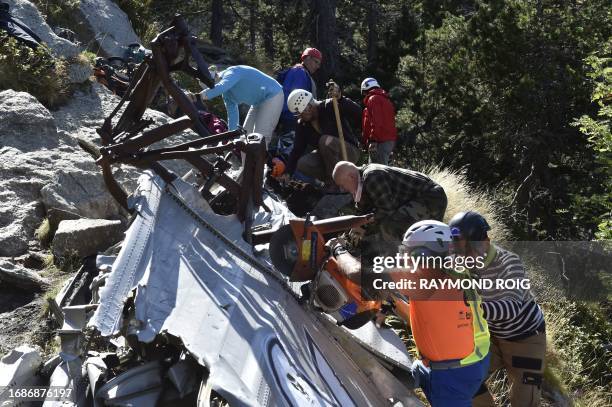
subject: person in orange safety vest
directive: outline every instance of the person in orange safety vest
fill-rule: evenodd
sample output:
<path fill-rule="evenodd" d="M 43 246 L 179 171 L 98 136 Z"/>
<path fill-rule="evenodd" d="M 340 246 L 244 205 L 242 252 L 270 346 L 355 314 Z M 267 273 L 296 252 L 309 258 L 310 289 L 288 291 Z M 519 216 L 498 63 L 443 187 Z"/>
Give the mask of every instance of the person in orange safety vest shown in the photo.
<path fill-rule="evenodd" d="M 450 229 L 445 223 L 433 220 L 425 220 L 413 224 L 404 235 L 400 251 L 409 255 L 412 260 L 421 257 L 421 262 L 412 261 L 419 266 L 412 269 L 394 269 L 388 274 L 395 283 L 405 278 L 416 282 L 413 289 L 399 290 L 400 294 L 409 297 L 409 306 L 406 315 L 400 315 L 409 321 L 420 359 L 412 365 L 412 371 L 416 386 L 420 386 L 433 407 L 443 406 L 468 407 L 486 377 L 489 365 L 489 333 L 480 305 L 480 301 L 475 291 L 456 288 L 431 288 L 426 284 L 420 284 L 421 280 L 427 282 L 434 280 L 465 278 L 463 274 L 430 265 L 443 264 L 434 260 L 448 257 L 452 237 Z"/>

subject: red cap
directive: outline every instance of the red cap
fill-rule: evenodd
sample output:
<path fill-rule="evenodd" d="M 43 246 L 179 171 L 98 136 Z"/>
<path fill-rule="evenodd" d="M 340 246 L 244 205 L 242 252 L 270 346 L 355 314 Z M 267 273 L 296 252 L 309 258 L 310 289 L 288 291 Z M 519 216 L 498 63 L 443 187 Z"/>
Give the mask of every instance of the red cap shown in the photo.
<path fill-rule="evenodd" d="M 301 56 L 301 60 L 303 61 L 304 60 L 306 56 L 311 56 L 316 58 L 320 60 L 322 60 L 322 54 L 318 49 L 314 48 L 306 48 L 303 52 Z"/>

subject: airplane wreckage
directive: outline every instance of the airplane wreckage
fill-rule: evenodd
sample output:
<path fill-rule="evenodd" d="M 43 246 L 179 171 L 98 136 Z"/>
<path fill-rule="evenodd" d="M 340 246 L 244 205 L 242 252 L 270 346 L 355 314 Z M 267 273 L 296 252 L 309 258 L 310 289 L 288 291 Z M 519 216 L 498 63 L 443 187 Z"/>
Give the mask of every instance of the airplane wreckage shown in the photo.
<path fill-rule="evenodd" d="M 98 130 L 103 146 L 92 152 L 101 168 L 107 188 L 118 202 L 133 215 L 124 241 L 111 253 L 88 260 L 57 296 L 51 311 L 62 327 L 58 330 L 61 352 L 44 364 L 34 350 L 23 345 L 2 358 L 0 370 L 8 384 L 0 390 L 0 405 L 29 405 L 11 397 L 10 389 L 36 385 L 48 388 L 47 395 L 36 400 L 44 406 L 385 406 L 422 406 L 412 391 L 411 360 L 400 338 L 390 329 L 379 329 L 371 320 L 381 302 L 362 300 L 354 283 L 338 274 L 324 248 L 326 235 L 367 222 L 367 217 L 348 216 L 321 220 L 297 219 L 278 198 L 264 187 L 265 144 L 261 135 L 247 134 L 241 129 L 211 136 L 199 119 L 197 109 L 170 77 L 173 71 L 183 71 L 211 87 L 215 85 L 183 18 L 177 16 L 170 27 L 152 41 L 152 52 L 138 68 L 122 100 Z M 152 122 L 141 117 L 161 86 L 172 96 L 186 116 L 148 130 Z M 113 177 L 111 165 L 122 163 L 144 169 L 135 192 L 129 196 Z M 197 186 L 165 169 L 162 160 L 184 159 L 198 171 Z M 202 138 L 170 147 L 153 149 L 149 146 L 189 127 Z M 351 306 L 354 314 L 347 318 L 342 310 Z M 232 177 L 232 155 L 237 169 Z"/>

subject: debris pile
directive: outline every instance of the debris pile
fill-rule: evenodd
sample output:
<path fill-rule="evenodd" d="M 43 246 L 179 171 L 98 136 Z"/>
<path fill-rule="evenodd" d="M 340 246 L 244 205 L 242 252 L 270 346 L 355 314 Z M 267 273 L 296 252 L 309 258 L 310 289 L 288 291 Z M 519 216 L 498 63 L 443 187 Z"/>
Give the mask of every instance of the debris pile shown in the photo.
<path fill-rule="evenodd" d="M 411 392 L 410 358 L 395 332 L 378 328 L 369 320 L 350 330 L 337 324 L 333 318 L 304 300 L 303 283 L 292 281 L 274 265 L 268 251 L 271 232 L 285 230 L 294 216 L 278 198 L 263 187 L 265 150 L 263 138 L 257 134 L 246 135 L 241 129 L 210 136 L 192 103 L 175 84 L 169 74 L 171 70 L 181 70 L 213 86 L 207 68 L 183 20 L 179 17 L 153 41 L 152 51 L 137 68 L 127 93 L 97 131 L 102 140 L 102 147 L 79 143 L 99 164 L 107 188 L 130 220 L 123 239 L 123 222 L 76 219 L 67 211 L 54 212 L 55 234 L 53 248 L 59 254 L 78 246 L 83 257 L 122 240 L 103 253 L 90 257 L 50 303 L 50 311 L 57 326 L 59 352 L 43 364 L 36 350 L 22 348 L 5 357 L 0 365 L 0 377 L 9 377 L 0 403 L 12 397 L 10 391 L 23 386 L 39 385 L 49 390 L 44 397 L 31 397 L 49 406 L 156 405 L 336 405 L 421 405 Z M 162 124 L 142 118 L 148 102 L 162 85 L 186 115 Z M 144 170 L 131 194 L 116 177 L 125 163 Z M 157 143 L 189 128 L 201 137 L 196 140 L 159 148 Z M 182 179 L 161 162 L 178 159 L 188 162 L 194 170 Z"/>

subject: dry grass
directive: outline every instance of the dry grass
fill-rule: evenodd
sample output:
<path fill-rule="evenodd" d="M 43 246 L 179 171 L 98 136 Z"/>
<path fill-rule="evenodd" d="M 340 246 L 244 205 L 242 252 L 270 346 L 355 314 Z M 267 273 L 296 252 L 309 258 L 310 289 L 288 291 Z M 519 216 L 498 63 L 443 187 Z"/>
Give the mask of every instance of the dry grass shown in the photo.
<path fill-rule="evenodd" d="M 491 228 L 489 235 L 493 241 L 502 241 L 510 238 L 510 233 L 508 229 L 499 219 L 498 212 L 493 201 L 488 193 L 472 187 L 468 182 L 464 174 L 460 172 L 432 167 L 423 171 L 435 181 L 442 186 L 446 193 L 448 200 L 448 204 L 445 216 L 443 221 L 447 222 L 457 213 L 470 210 L 478 212 L 486 218 Z"/>
<path fill-rule="evenodd" d="M 96 54 L 90 51 L 84 51 L 75 57 L 75 61 L 73 61 L 82 65 L 90 66 L 93 70 L 95 63 Z"/>
<path fill-rule="evenodd" d="M 49 302 L 55 298 L 69 277 L 55 264 L 55 260 L 53 254 L 48 254 L 45 258 L 44 265 L 44 269 L 40 274 L 41 276 L 50 280 L 51 284 L 44 294 L 45 301 L 42 305 L 40 313 L 41 318 L 46 317 L 49 313 Z"/>
<path fill-rule="evenodd" d="M 575 407 L 608 407 L 612 405 L 612 391 L 601 386 L 598 386 L 575 396 L 573 401 Z"/>
<path fill-rule="evenodd" d="M 52 235 L 49 219 L 45 218 L 38 228 L 35 230 L 34 235 L 36 239 L 40 242 L 42 246 L 46 248 L 49 247 L 51 241 Z"/>

